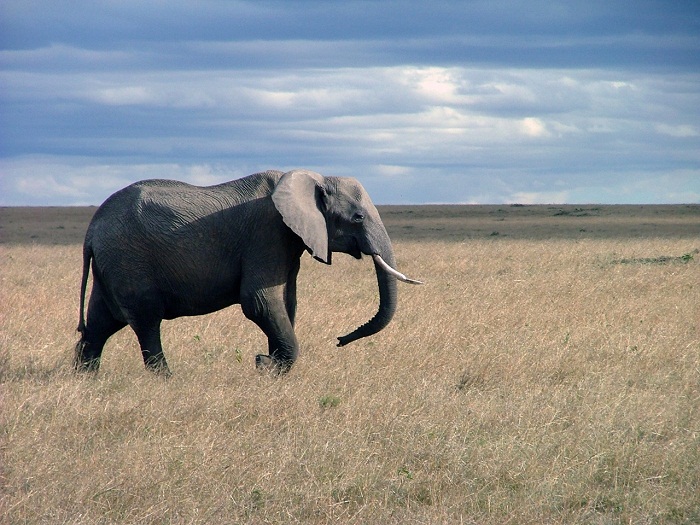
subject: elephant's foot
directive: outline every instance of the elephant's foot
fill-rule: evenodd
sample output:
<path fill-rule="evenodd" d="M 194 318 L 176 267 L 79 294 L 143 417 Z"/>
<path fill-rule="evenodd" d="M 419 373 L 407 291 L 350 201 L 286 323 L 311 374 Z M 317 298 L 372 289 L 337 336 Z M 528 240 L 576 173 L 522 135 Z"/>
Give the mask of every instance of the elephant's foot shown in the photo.
<path fill-rule="evenodd" d="M 88 344 L 81 340 L 76 344 L 73 364 L 73 368 L 76 372 L 83 373 L 97 373 L 100 366 L 100 357 L 92 356 L 86 351 Z"/>
<path fill-rule="evenodd" d="M 279 375 L 287 373 L 293 364 L 290 362 L 283 362 L 275 359 L 270 356 L 271 355 L 257 354 L 255 360 L 256 369 L 262 372 L 267 372 L 275 375 Z"/>
<path fill-rule="evenodd" d="M 156 375 L 165 379 L 169 379 L 171 378 L 173 374 L 172 373 L 167 365 L 164 366 L 150 367 L 149 366 L 149 371 L 150 371 Z"/>
<path fill-rule="evenodd" d="M 257 369 L 262 370 L 269 370 L 273 365 L 273 360 L 269 355 L 259 354 L 255 358 L 255 364 Z"/>
<path fill-rule="evenodd" d="M 172 373 L 169 368 L 165 359 L 162 355 L 152 357 L 145 361 L 145 365 L 148 370 L 158 376 L 162 377 L 166 379 L 172 377 Z"/>
<path fill-rule="evenodd" d="M 80 373 L 92 374 L 96 374 L 99 370 L 100 364 L 100 359 L 92 359 L 83 361 L 75 360 L 73 364 L 74 371 Z"/>

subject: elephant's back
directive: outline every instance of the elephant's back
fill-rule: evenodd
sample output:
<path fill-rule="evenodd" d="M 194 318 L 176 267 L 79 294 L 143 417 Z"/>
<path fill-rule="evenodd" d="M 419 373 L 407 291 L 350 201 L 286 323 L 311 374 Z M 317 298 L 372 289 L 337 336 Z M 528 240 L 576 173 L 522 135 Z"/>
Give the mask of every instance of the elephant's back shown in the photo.
<path fill-rule="evenodd" d="M 182 182 L 169 180 L 149 180 L 136 183 L 122 190 L 127 192 L 128 212 L 147 220 L 152 217 L 165 216 L 177 222 L 200 217 L 220 210 L 226 206 L 225 200 L 215 192 L 208 191 L 208 188 L 203 188 Z"/>
<path fill-rule="evenodd" d="M 87 231 L 86 242 L 105 241 L 111 237 L 125 233 L 134 233 L 139 230 L 139 226 L 155 221 L 163 225 L 173 219 L 177 220 L 190 205 L 184 206 L 191 197 L 193 187 L 185 183 L 167 180 L 145 180 L 130 185 L 112 194 L 98 209 L 92 219 Z"/>
<path fill-rule="evenodd" d="M 167 209 L 185 214 L 202 216 L 270 195 L 283 173 L 272 170 L 251 175 L 213 186 L 196 186 L 180 181 L 164 179 L 150 179 L 136 182 L 114 193 L 100 207 L 95 215 L 98 220 L 103 215 L 130 214 L 139 214 L 151 206 L 162 209 Z"/>
<path fill-rule="evenodd" d="M 234 209 L 247 203 L 270 195 L 282 173 L 275 170 L 252 175 L 214 186 L 197 186 L 174 180 L 160 179 L 143 180 L 132 184 L 114 193 L 99 207 L 92 220 L 86 236 L 86 242 L 109 243 L 130 237 L 133 243 L 135 234 L 141 238 L 174 234 L 191 234 L 193 229 L 198 229 L 216 222 L 217 218 L 225 214 L 230 215 Z"/>
<path fill-rule="evenodd" d="M 103 223 L 110 223 L 110 230 L 114 230 L 120 224 L 128 228 L 133 228 L 138 225 L 152 226 L 158 229 L 169 229 L 178 227 L 226 208 L 229 204 L 225 196 L 206 187 L 199 187 L 178 181 L 162 179 L 153 179 L 136 182 L 114 193 L 99 207 L 92 220 L 91 227 L 96 230 Z"/>
<path fill-rule="evenodd" d="M 109 197 L 97 211 L 88 229 L 86 241 L 93 255 L 96 272 L 106 288 L 114 291 L 122 289 L 125 275 L 145 289 L 164 290 L 172 288 L 174 282 L 181 282 L 181 290 L 191 285 L 187 278 L 188 273 L 197 274 L 194 269 L 214 266 L 222 246 L 220 230 L 222 211 L 226 204 L 218 193 L 209 189 L 169 180 L 144 180 L 126 187 Z M 195 280 L 193 286 L 200 285 L 206 289 L 206 284 Z M 234 282 L 236 275 L 227 277 Z"/>

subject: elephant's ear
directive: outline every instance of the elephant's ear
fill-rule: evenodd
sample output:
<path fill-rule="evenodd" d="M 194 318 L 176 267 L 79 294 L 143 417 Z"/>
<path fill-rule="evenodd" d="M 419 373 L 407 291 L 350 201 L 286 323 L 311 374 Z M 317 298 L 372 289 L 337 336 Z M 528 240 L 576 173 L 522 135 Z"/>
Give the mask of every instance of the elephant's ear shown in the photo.
<path fill-rule="evenodd" d="M 294 170 L 284 174 L 277 184 L 272 194 L 273 203 L 282 216 L 284 223 L 296 233 L 303 241 L 314 257 L 327 264 L 331 264 L 331 254 L 329 250 L 327 227 L 325 218 L 318 205 L 317 195 L 323 191 L 323 176 L 314 172 L 303 170 Z"/>

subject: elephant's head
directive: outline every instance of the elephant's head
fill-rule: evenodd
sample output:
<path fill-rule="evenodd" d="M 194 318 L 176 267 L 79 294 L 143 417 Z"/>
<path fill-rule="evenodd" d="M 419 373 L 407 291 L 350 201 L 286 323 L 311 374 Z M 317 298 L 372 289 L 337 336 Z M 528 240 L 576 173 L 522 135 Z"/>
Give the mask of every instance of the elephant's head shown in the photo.
<path fill-rule="evenodd" d="M 343 346 L 357 339 L 371 335 L 383 329 L 392 319 L 397 304 L 396 278 L 415 284 L 420 284 L 395 270 L 395 260 L 390 240 L 379 214 L 366 191 L 357 180 L 351 178 L 325 177 L 317 173 L 305 170 L 295 170 L 283 174 L 272 195 L 273 202 L 288 226 L 301 238 L 312 255 L 320 261 L 331 264 L 332 252 L 345 252 L 359 259 L 364 254 L 373 257 L 379 286 L 380 302 L 378 311 L 372 319 L 349 334 L 338 338 L 338 346 Z"/>

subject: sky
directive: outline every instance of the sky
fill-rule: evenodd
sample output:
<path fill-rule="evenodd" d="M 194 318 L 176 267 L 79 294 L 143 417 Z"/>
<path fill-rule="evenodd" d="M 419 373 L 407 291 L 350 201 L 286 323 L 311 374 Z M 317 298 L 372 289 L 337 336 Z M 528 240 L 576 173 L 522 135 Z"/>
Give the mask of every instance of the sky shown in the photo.
<path fill-rule="evenodd" d="M 357 177 L 377 204 L 465 203 L 484 204 L 600 203 L 607 204 L 700 203 L 700 1 L 696 0 L 369 1 L 347 0 L 258 1 L 180 0 L 1 0 L 0 5 L 0 205 L 99 205 L 109 194 L 137 180 L 162 177 L 207 186 L 269 169 L 307 168 L 328 175 Z"/>

